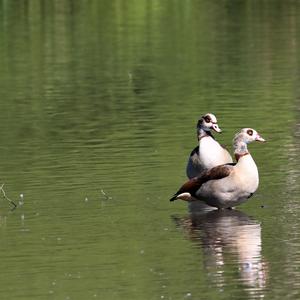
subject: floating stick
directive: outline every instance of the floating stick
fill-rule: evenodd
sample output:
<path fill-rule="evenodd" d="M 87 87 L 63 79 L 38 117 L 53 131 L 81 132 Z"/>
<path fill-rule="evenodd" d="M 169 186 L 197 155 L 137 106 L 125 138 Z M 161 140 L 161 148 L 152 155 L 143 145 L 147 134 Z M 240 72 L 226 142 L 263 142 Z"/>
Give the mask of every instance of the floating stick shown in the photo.
<path fill-rule="evenodd" d="M 14 206 L 13 208 L 14 210 L 17 206 L 12 200 L 7 197 L 5 192 L 3 188 L 4 186 L 4 182 L 0 187 L 0 191 L 1 191 L 3 195 L 3 199 L 4 197 L 10 204 Z"/>

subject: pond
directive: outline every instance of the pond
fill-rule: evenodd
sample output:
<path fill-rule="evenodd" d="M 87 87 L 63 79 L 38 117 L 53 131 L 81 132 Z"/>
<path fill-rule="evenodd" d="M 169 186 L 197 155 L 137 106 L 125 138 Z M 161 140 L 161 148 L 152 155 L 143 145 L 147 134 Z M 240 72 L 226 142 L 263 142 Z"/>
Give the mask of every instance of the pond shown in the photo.
<path fill-rule="evenodd" d="M 0 5 L 0 96 L 1 112 L 0 181 L 7 196 L 18 205 L 15 210 L 3 196 L 0 200 L 0 251 L 2 270 L 0 277 L 0 299 L 6 299 L 238 299 L 300 299 L 300 198 L 300 99 L 300 2 L 291 0 L 199 1 L 183 0 L 109 0 L 11 1 L 1 0 Z M 197 144 L 195 126 L 198 118 L 206 112 L 215 113 L 223 132 L 215 138 L 231 150 L 233 135 L 245 126 L 255 128 L 268 142 L 248 146 L 258 166 L 260 177 L 260 188 L 250 200 L 233 210 L 190 213 L 185 202 L 169 202 L 170 197 L 186 179 L 185 168 L 189 153 Z"/>

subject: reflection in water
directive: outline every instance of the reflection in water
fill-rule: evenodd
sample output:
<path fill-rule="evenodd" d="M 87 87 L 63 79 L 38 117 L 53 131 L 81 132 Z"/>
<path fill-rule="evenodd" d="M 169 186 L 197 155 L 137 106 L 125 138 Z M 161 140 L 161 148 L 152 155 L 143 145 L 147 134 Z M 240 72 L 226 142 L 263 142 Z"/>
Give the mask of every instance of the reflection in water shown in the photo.
<path fill-rule="evenodd" d="M 203 251 L 205 268 L 212 282 L 222 289 L 226 285 L 228 278 L 232 282 L 237 270 L 239 275 L 238 282 L 242 282 L 246 287 L 245 289 L 252 295 L 258 296 L 264 296 L 263 292 L 266 286 L 266 281 L 268 273 L 267 264 L 261 254 L 261 227 L 259 223 L 240 211 L 234 210 L 215 210 L 207 212 L 193 214 L 183 217 L 174 216 L 173 218 L 176 224 L 183 229 L 188 238 L 199 245 Z"/>

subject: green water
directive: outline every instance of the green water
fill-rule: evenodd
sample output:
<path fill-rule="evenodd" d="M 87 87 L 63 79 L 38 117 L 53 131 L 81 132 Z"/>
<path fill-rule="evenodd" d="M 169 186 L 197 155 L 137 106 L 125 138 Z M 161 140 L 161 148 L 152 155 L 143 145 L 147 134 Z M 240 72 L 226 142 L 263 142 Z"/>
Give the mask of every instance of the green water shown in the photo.
<path fill-rule="evenodd" d="M 0 156 L 0 181 L 8 197 L 19 205 L 14 211 L 5 199 L 0 199 L 0 254 L 1 260 L 0 299 L 221 299 L 299 299 L 300 295 L 300 204 L 299 200 L 300 102 L 300 2 L 290 0 L 201 1 L 185 0 L 105 0 L 9 1 L 1 0 L 0 5 L 0 123 L 1 133 Z M 233 136 L 241 127 L 254 127 L 269 143 L 251 145 L 250 150 L 259 168 L 261 185 L 255 196 L 235 211 L 213 212 L 197 215 L 189 214 L 185 202 L 170 203 L 168 199 L 185 180 L 185 166 L 188 155 L 196 144 L 195 125 L 199 116 L 207 112 L 214 112 L 224 133 L 216 138 L 230 147 Z"/>

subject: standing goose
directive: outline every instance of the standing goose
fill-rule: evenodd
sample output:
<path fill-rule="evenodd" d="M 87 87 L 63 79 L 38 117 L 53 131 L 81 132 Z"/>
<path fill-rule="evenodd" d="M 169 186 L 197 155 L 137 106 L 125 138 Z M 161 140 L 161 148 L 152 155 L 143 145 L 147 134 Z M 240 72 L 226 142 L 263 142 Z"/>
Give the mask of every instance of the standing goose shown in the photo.
<path fill-rule="evenodd" d="M 216 166 L 228 163 L 232 163 L 232 159 L 230 155 L 226 149 L 225 149 L 216 141 L 211 132 L 211 130 L 220 133 L 221 131 L 217 123 L 216 116 L 210 113 L 207 113 L 198 120 L 197 127 L 197 135 L 199 144 L 191 153 L 189 157 L 186 169 L 186 173 L 188 178 L 192 178 L 198 176 L 203 170 L 212 168 Z"/>
<path fill-rule="evenodd" d="M 258 187 L 259 181 L 258 169 L 251 155 L 248 150 L 247 145 L 254 141 L 264 142 L 265 140 L 253 129 L 249 128 L 245 128 L 235 135 L 233 142 L 234 153 L 237 161 L 237 164 L 227 164 L 218 166 L 204 171 L 197 177 L 193 178 L 186 182 L 170 200 L 173 201 L 177 199 L 181 199 L 187 201 L 201 200 L 211 206 L 219 208 L 228 208 L 239 205 L 251 197 Z"/>

